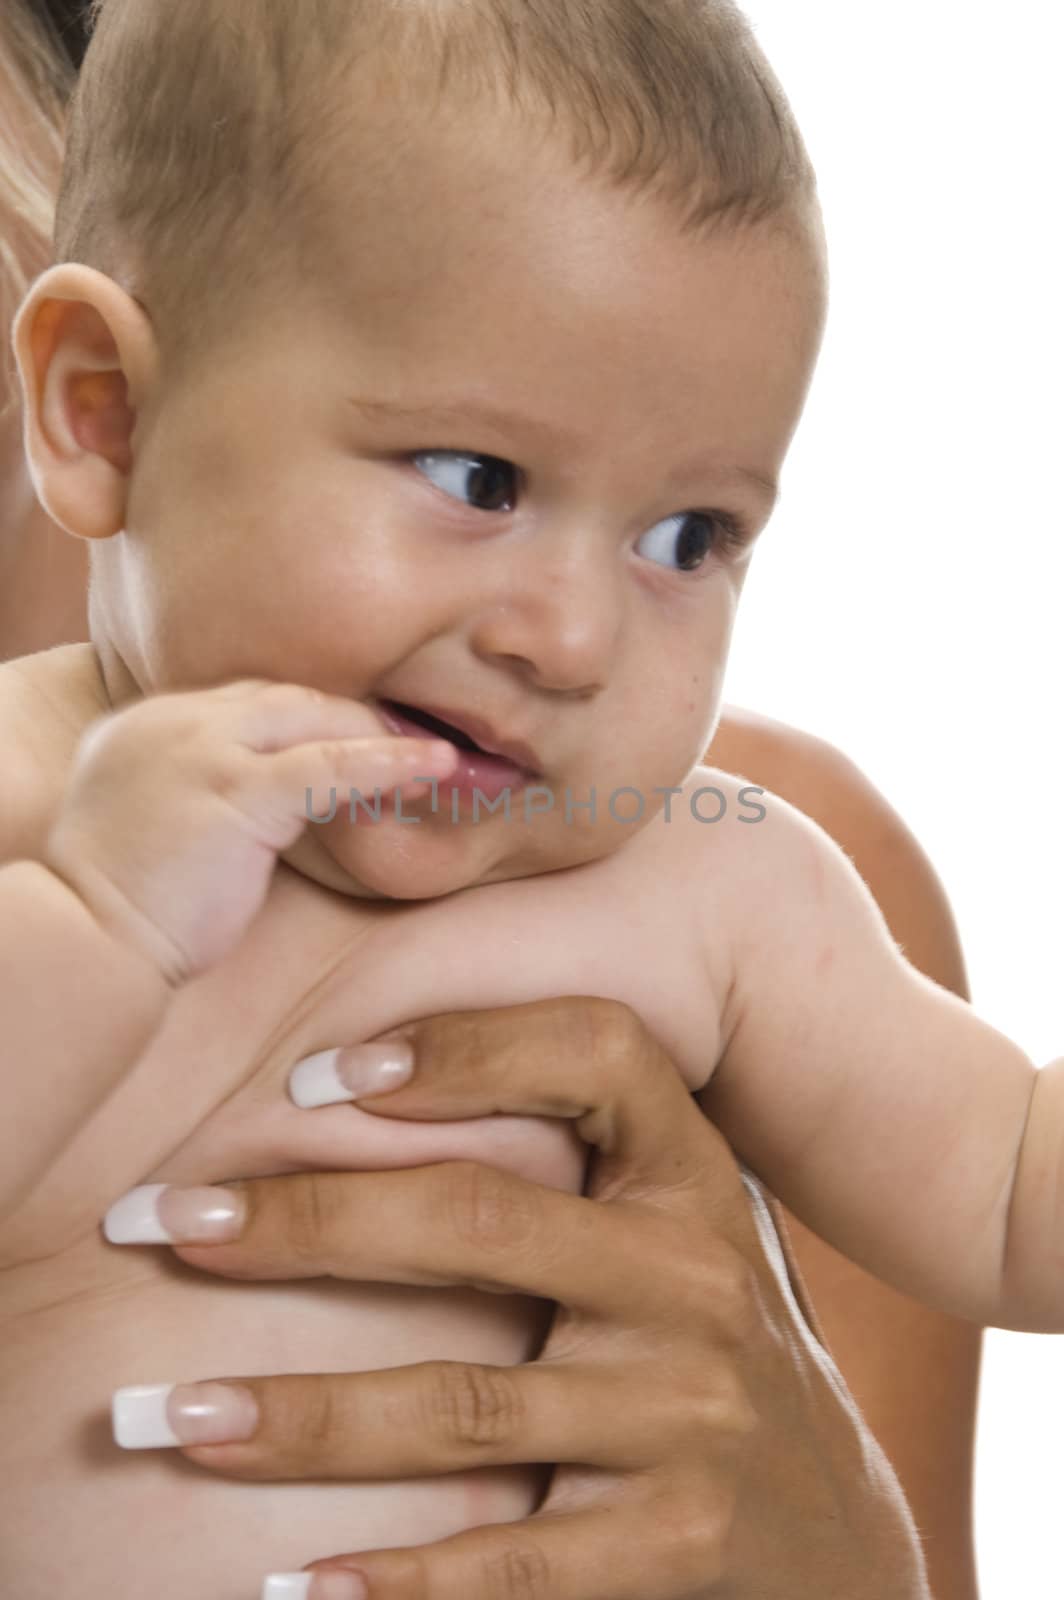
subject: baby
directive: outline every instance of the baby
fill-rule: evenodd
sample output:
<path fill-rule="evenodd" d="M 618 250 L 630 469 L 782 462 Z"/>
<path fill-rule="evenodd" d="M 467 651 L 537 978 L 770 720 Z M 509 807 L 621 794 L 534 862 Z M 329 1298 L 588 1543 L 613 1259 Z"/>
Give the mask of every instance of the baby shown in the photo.
<path fill-rule="evenodd" d="M 737 598 L 809 385 L 821 336 L 825 277 L 814 182 L 784 99 L 744 25 L 722 0 L 622 0 L 491 1 L 106 0 L 73 113 L 54 267 L 31 290 L 16 327 L 30 461 L 41 502 L 73 534 L 92 542 L 91 644 L 20 659 L 0 673 L 6 807 L 0 828 L 0 968 L 9 1065 L 3 1159 L 0 1589 L 23 1600 L 243 1600 L 262 1578 L 331 1551 L 419 1543 L 531 1511 L 540 1475 L 521 1468 L 398 1484 L 243 1484 L 206 1477 L 173 1451 L 120 1452 L 105 1414 L 112 1389 L 229 1374 L 367 1369 L 440 1358 L 508 1364 L 534 1355 L 548 1306 L 524 1298 L 373 1285 L 230 1283 L 191 1272 L 164 1252 L 115 1249 L 98 1221 L 122 1194 L 311 1169 L 386 1168 L 472 1157 L 577 1192 L 584 1148 L 549 1119 L 400 1124 L 340 1103 L 302 1111 L 284 1093 L 294 1063 L 385 1033 L 416 1017 L 582 992 L 623 1000 L 645 1019 L 741 1156 L 816 1231 L 882 1277 L 955 1313 L 1016 1327 L 1062 1328 L 1059 1070 L 1038 1074 L 1014 1046 L 905 964 L 852 867 L 818 829 L 784 804 L 696 766 L 714 727 Z M 149 1442 L 133 1405 L 127 1440 Z"/>

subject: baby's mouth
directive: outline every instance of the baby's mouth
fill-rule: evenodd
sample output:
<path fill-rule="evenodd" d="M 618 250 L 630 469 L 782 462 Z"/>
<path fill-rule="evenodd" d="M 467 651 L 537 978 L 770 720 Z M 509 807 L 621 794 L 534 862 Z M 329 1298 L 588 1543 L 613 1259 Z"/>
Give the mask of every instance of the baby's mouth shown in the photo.
<path fill-rule="evenodd" d="M 460 749 L 481 753 L 485 753 L 480 745 L 456 726 L 419 708 L 394 701 L 380 701 L 382 709 L 408 722 L 413 722 L 448 741 Z"/>
<path fill-rule="evenodd" d="M 473 714 L 455 713 L 456 721 L 444 713 L 447 708 L 439 707 L 432 710 L 403 702 L 380 698 L 376 703 L 385 722 L 394 732 L 407 735 L 432 734 L 453 744 L 466 757 L 459 770 L 472 778 L 478 774 L 498 778 L 505 774 L 512 781 L 526 782 L 539 776 L 541 769 L 536 753 L 529 745 L 498 736 L 495 729 L 484 719 Z"/>

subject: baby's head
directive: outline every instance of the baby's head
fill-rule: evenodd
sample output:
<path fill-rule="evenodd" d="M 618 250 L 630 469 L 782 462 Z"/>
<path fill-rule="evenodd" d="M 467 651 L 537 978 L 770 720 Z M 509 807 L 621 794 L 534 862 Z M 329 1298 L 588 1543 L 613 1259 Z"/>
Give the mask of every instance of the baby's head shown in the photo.
<path fill-rule="evenodd" d="M 27 434 L 38 490 L 54 518 L 93 544 L 92 631 L 112 700 L 250 675 L 292 680 L 391 710 L 429 711 L 521 763 L 509 817 L 414 806 L 419 822 L 337 820 L 310 830 L 290 860 L 331 887 L 411 897 L 568 866 L 607 854 L 635 830 L 610 816 L 605 799 L 623 787 L 640 792 L 646 822 L 702 755 L 716 720 L 731 626 L 753 540 L 765 523 L 816 358 L 824 309 L 822 244 L 812 175 L 782 94 L 732 5 L 712 0 L 106 0 L 75 105 L 57 227 L 59 261 L 25 302 L 15 338 L 26 392 Z M 526 820 L 520 782 L 552 791 L 555 806 Z M 598 821 L 579 804 L 598 793 Z"/>

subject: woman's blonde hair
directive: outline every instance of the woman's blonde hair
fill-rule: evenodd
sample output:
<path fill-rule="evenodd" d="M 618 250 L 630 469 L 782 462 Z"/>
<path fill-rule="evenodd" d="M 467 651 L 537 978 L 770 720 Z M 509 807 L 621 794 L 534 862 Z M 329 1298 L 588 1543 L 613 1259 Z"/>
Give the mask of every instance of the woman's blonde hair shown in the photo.
<path fill-rule="evenodd" d="M 13 316 L 30 282 L 51 260 L 54 212 L 62 165 L 66 108 L 74 83 L 74 71 L 55 34 L 25 0 L 4 0 L 0 10 L 0 326 L 3 330 L 4 372 L 9 379 L 12 371 L 8 334 Z"/>

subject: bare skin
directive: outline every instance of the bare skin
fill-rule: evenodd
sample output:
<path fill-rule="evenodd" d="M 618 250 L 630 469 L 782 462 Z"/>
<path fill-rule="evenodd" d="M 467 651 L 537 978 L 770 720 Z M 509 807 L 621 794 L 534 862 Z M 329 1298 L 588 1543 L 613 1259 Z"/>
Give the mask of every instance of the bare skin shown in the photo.
<path fill-rule="evenodd" d="M 17 415 L 0 415 L 0 662 L 62 644 L 78 642 L 88 638 L 85 597 L 88 574 L 88 551 L 85 541 L 71 538 L 51 520 L 36 498 L 23 454 Z"/>
<path fill-rule="evenodd" d="M 445 1119 L 515 1112 L 568 1120 L 594 1153 L 584 1197 L 563 1196 L 504 1172 L 460 1164 L 391 1174 L 335 1174 L 251 1183 L 234 1190 L 244 1213 L 226 1243 L 178 1246 L 182 1260 L 224 1277 L 263 1281 L 284 1272 L 392 1282 L 521 1287 L 559 1301 L 536 1361 L 511 1370 L 457 1363 L 386 1372 L 253 1379 L 246 1385 L 259 1422 L 248 1442 L 188 1449 L 190 1459 L 225 1476 L 261 1483 L 304 1475 L 355 1480 L 514 1462 L 527 1453 L 557 1461 L 534 1517 L 499 1528 L 480 1527 L 436 1544 L 335 1556 L 311 1569 L 360 1573 L 373 1597 L 413 1600 L 429 1595 L 630 1600 L 794 1600 L 805 1593 L 927 1600 L 920 1564 L 878 1451 L 863 1434 L 830 1362 L 798 1320 L 766 1206 L 756 1191 L 745 1192 L 725 1144 L 695 1110 L 638 1017 L 605 1001 L 572 997 L 502 1010 L 452 1014 L 408 1029 L 416 1064 L 412 1085 L 361 1105 L 388 1118 Z M 375 1216 L 386 1209 L 392 1232 L 384 1261 Z M 656 1271 L 633 1274 L 628 1255 L 655 1257 Z M 314 1581 L 309 1600 L 340 1600 L 340 1593 Z M 593 1265 L 584 1241 L 602 1243 Z M 592 1564 L 592 1540 L 605 1535 Z"/>
<path fill-rule="evenodd" d="M 932 1312 L 870 1278 L 791 1217 L 787 1222 L 793 1252 L 823 1333 L 865 1414 L 900 1475 L 921 1533 L 931 1590 L 938 1600 L 974 1600 L 977 1590 L 971 1523 L 971 1471 L 981 1334 L 973 1325 Z M 892 931 L 921 970 L 962 996 L 967 992 L 963 960 L 948 903 L 928 861 L 895 813 L 848 761 L 823 741 L 739 708 L 728 708 L 707 759 L 784 794 L 820 822 L 847 848 L 887 914 Z M 312 1474 L 324 1456 L 343 1455 L 349 1413 L 341 1404 L 327 1437 L 304 1447 L 295 1414 L 302 1405 L 319 1410 L 325 1380 L 301 1379 L 299 1389 L 263 1395 L 271 1422 L 270 1433 L 238 1461 L 229 1456 L 230 1470 L 270 1476 L 282 1460 L 287 1475 Z M 279 1240 L 293 1223 L 284 1213 L 298 1196 L 268 1182 L 256 1187 L 270 1211 L 269 1258 L 276 1266 Z M 256 1248 L 224 1252 L 220 1270 L 240 1268 L 254 1277 Z M 353 1556 L 350 1565 L 391 1582 L 410 1567 L 361 1562 Z M 338 1234 L 344 1233 L 343 1215 L 357 1200 L 338 1188 L 334 1198 Z M 212 1270 L 211 1252 L 183 1251 L 191 1265 Z M 221 1466 L 220 1453 L 205 1451 L 194 1456 L 205 1465 Z M 432 1551 L 426 1561 L 434 1573 L 448 1570 Z M 650 1295 L 650 1283 L 638 1285 L 641 1300 Z M 602 1248 L 608 1254 L 608 1233 L 603 1229 Z"/>
<path fill-rule="evenodd" d="M 88 1419 L 117 1383 L 241 1370 L 257 1344 L 258 1371 L 346 1371 L 354 1359 L 366 1372 L 401 1361 L 431 1363 L 376 1383 L 430 1380 L 439 1358 L 499 1365 L 528 1361 L 543 1323 L 533 1301 L 471 1293 L 493 1273 L 462 1268 L 450 1294 L 436 1273 L 408 1275 L 414 1248 L 436 1263 L 450 1254 L 446 1233 L 462 1238 L 460 1191 L 469 1167 L 507 1140 L 514 1180 L 572 1188 L 579 1154 L 545 1126 L 460 1122 L 431 1129 L 361 1118 L 363 1149 L 340 1148 L 354 1126 L 349 1108 L 307 1116 L 284 1103 L 283 1079 L 293 1060 L 335 1038 L 371 1036 L 409 1007 L 430 1015 L 455 988 L 437 940 L 419 955 L 404 926 L 405 969 L 389 958 L 388 919 L 316 890 L 288 873 L 243 957 L 187 992 L 136 1074 L 85 1124 L 30 1203 L 5 1228 L 5 1386 L 37 1421 L 32 1455 L 21 1450 L 4 1541 L 7 1578 L 22 1592 L 53 1577 L 37 1538 L 42 1494 L 68 1496 L 67 1541 L 103 1597 L 131 1582 L 161 1595 L 217 1583 L 221 1594 L 244 1592 L 260 1555 L 305 1560 L 353 1540 L 366 1547 L 426 1542 L 465 1527 L 462 1541 L 510 1539 L 492 1526 L 529 1513 L 543 1474 L 515 1464 L 545 1447 L 523 1431 L 507 1444 L 514 1470 L 480 1475 L 461 1439 L 467 1467 L 434 1482 L 432 1464 L 395 1466 L 405 1481 L 371 1488 L 223 1483 L 163 1455 L 130 1463 L 105 1446 L 95 1422 L 78 1450 L 64 1436 L 72 1416 Z M 666 1060 L 641 1030 L 625 1027 L 605 1055 L 589 1060 L 667 1161 L 650 1188 L 672 1189 L 681 1146 L 703 1175 L 675 1217 L 675 1244 L 659 1237 L 655 1203 L 646 1205 L 647 1241 L 660 1247 L 654 1280 L 632 1279 L 628 1246 L 607 1252 L 626 1310 L 608 1295 L 609 1349 L 657 1372 L 645 1404 L 664 1408 L 649 1447 L 664 1469 L 631 1477 L 632 1446 L 608 1426 L 593 1448 L 603 1470 L 643 1501 L 644 1515 L 630 1527 L 637 1567 L 609 1540 L 618 1584 L 638 1579 L 633 1600 L 707 1594 L 723 1562 L 738 1594 L 820 1595 L 836 1577 L 859 1600 L 923 1600 L 922 1577 L 888 1473 L 767 1277 L 730 1164 L 719 1166 L 719 1142 L 685 1093 L 659 1123 L 639 1107 L 661 1097 Z M 164 1252 L 110 1250 L 86 1223 L 151 1164 L 156 1181 L 204 1182 L 243 1172 L 337 1164 L 387 1191 L 386 1204 L 399 1264 L 353 1271 L 343 1314 L 325 1285 L 249 1286 L 175 1271 Z M 524 1292 L 560 1301 L 603 1260 L 602 1236 L 620 1241 L 602 1207 L 590 1207 L 591 1251 L 577 1226 L 566 1280 L 529 1278 Z M 606 1525 L 591 1516 L 570 1530 L 558 1595 L 579 1597 L 600 1571 Z M 60 785 L 55 768 L 26 802 L 16 853 L 32 854 Z M 690 1282 L 695 1261 L 715 1258 L 714 1237 L 729 1240 L 705 1293 L 718 1312 L 671 1298 L 669 1281 Z M 592 1374 L 579 1362 L 558 1377 L 575 1391 L 558 1412 L 575 1423 Z M 137 1516 L 118 1544 L 106 1534 L 106 1509 L 118 1494 Z M 498 933 L 484 926 L 479 941 L 495 953 L 504 990 L 514 983 Z M 707 1373 L 706 1405 L 690 1432 L 692 1371 Z M 284 1278 L 292 1278 L 288 1231 L 267 1226 Z M 733 1250 L 757 1272 L 762 1298 L 744 1296 Z M 600 1383 L 631 1396 L 631 1371 L 610 1364 Z M 368 966 L 375 946 L 394 976 L 390 999 Z M 599 987 L 617 958 L 602 947 L 589 982 Z M 69 656 L 61 652 L 35 664 L 38 685 Z M 431 1427 L 409 1448 L 439 1453 L 441 1440 Z M 527 1027 L 516 1026 L 529 1062 L 543 1052 Z M 644 1459 L 645 1412 L 628 1410 Z M 190 1524 L 211 1536 L 208 1549 L 187 1539 Z M 694 1036 L 682 1054 L 690 1071 L 700 1053 Z M 559 947 L 555 990 L 572 962 Z M 565 1473 L 561 1488 L 580 1499 L 580 1481 Z M 405 1214 L 419 1242 L 401 1245 Z M 63 1359 L 76 1324 L 77 1362 Z M 412 973 L 436 995 L 413 994 Z M 308 1442 L 295 1436 L 284 1465 Z M 477 994 L 486 974 L 477 956 Z M 714 1507 L 735 1507 L 723 1523 Z"/>
<path fill-rule="evenodd" d="M 898 1526 L 894 1525 L 893 1533 L 890 1532 L 891 1528 L 890 1517 L 884 1526 L 882 1522 L 877 1523 L 877 1533 L 875 1533 L 875 1541 L 884 1541 L 886 1547 L 894 1546 L 898 1550 L 899 1558 L 901 1558 L 901 1553 L 902 1547 L 899 1541 L 899 1533 Z M 867 1482 L 866 1485 L 862 1485 L 862 1496 L 867 1499 L 868 1493 L 872 1493 L 872 1497 L 867 1505 L 867 1509 L 870 1513 L 870 1508 L 875 1501 L 875 1495 L 872 1491 L 876 1487 Z M 895 1589 L 886 1590 L 886 1592 L 890 1592 L 891 1595 L 898 1594 L 906 1594 L 907 1590 L 901 1588 L 901 1580 L 898 1573 L 894 1573 L 894 1578 L 893 1580 L 896 1585 Z M 782 1394 L 778 1401 L 771 1403 L 769 1412 L 767 1413 L 774 1417 L 779 1409 L 783 1415 L 786 1410 L 782 1404 Z M 283 1251 L 285 1251 L 285 1247 L 278 1236 L 278 1241 L 274 1251 L 274 1258 L 276 1262 L 279 1255 L 283 1260 Z M 770 1391 L 765 1385 L 765 1381 L 763 1381 L 757 1391 L 760 1395 L 760 1399 L 764 1404 L 766 1401 L 766 1396 Z M 837 1430 L 845 1423 L 845 1414 L 842 1416 L 835 1416 L 834 1429 Z M 522 1451 L 522 1443 L 518 1442 L 514 1442 L 514 1449 L 517 1453 L 514 1459 L 520 1459 L 520 1451 Z M 640 1320 L 640 1325 L 643 1325 L 642 1318 L 643 1308 L 641 1303 L 639 1307 L 635 1307 L 635 1314 Z M 593 1250 L 589 1250 L 589 1260 L 593 1255 L 596 1260 L 600 1251 L 598 1248 L 602 1242 L 598 1242 L 598 1246 Z M 238 1317 L 238 1309 L 237 1302 L 234 1302 L 230 1311 L 230 1315 L 234 1315 L 234 1319 Z M 594 1528 L 588 1524 L 586 1527 L 587 1538 L 591 1539 L 594 1534 Z M 846 1514 L 849 1517 L 854 1514 L 863 1515 L 858 1511 L 858 1507 L 851 1507 L 851 1511 Z M 842 1438 L 841 1437 L 838 1441 L 838 1448 L 843 1448 L 844 1451 L 847 1446 L 843 1445 Z M 755 1517 L 754 1520 L 762 1525 L 763 1525 L 763 1514 L 759 1517 Z M 330 1362 L 330 1365 L 346 1365 L 346 1363 L 336 1363 L 336 1358 L 333 1358 L 333 1362 Z M 853 1587 L 847 1592 L 853 1592 L 853 1594 L 858 1594 L 859 1590 Z M 653 1590 L 643 1589 L 643 1594 L 653 1594 Z M 790 1584 L 794 1585 L 794 1572 L 790 1576 Z M 307 1466 L 307 1470 L 315 1475 L 313 1467 Z M 174 1176 L 182 1176 L 178 1169 L 178 1171 L 174 1171 Z M 858 1506 L 861 1506 L 862 1502 L 861 1496 L 859 1496 Z M 122 1374 L 123 1378 L 131 1375 L 127 1372 Z M 867 1538 L 870 1538 L 870 1534 L 866 1531 L 866 1545 L 867 1543 Z M 576 1589 L 573 1594 L 578 1594 L 582 1590 Z M 870 1588 L 869 1594 L 874 1594 L 875 1590 Z M 795 1593 L 794 1587 L 790 1587 L 790 1592 Z M 915 1589 L 911 1591 L 916 1595 L 919 1590 Z M 678 1484 L 674 1486 L 677 1488 L 677 1494 L 680 1487 Z M 290 1270 L 290 1267 L 283 1267 L 283 1270 Z M 640 1301 L 642 1301 L 642 1291 L 640 1291 Z M 38 1333 L 40 1333 L 40 1323 L 38 1323 Z M 882 1494 L 882 1486 L 880 1486 L 880 1494 Z M 794 1422 L 789 1426 L 794 1428 Z M 288 1454 L 288 1459 L 291 1459 L 291 1454 Z M 768 1579 L 768 1573 L 765 1573 L 766 1579 Z M 222 1163 L 222 1170 L 224 1170 L 224 1163 Z M 652 1335 L 654 1330 L 649 1330 Z M 322 1443 L 322 1440 L 318 1440 L 318 1443 Z M 834 1552 L 838 1555 L 841 1552 Z M 32 843 L 27 840 L 27 844 Z M 627 1275 L 627 1263 L 626 1265 L 626 1273 Z M 563 1291 L 558 1291 L 559 1295 Z M 287 1471 L 285 1475 L 290 1475 Z M 339 1033 L 337 1037 L 341 1037 Z M 358 1274 L 354 1274 L 356 1278 Z M 827 1415 L 831 1413 L 823 1413 Z M 709 1454 L 713 1454 L 711 1450 Z M 497 1511 L 495 1515 L 499 1515 Z M 704 1550 L 702 1550 L 702 1554 L 704 1554 Z M 856 1578 L 856 1574 L 854 1574 L 854 1578 Z"/>
<path fill-rule="evenodd" d="M 932 1588 L 937 1600 L 973 1600 L 977 1593 L 971 1521 L 972 1461 L 981 1336 L 974 1326 L 931 1312 L 875 1281 L 790 1218 L 789 1229 L 793 1253 L 827 1340 L 864 1414 L 899 1475 L 922 1535 Z M 708 760 L 776 791 L 815 819 L 849 852 L 914 965 L 960 995 L 967 993 L 963 961 L 950 909 L 931 867 L 902 822 L 852 764 L 824 742 L 752 712 L 726 706 Z M 82 542 L 68 539 L 38 507 L 36 517 L 58 549 L 57 560 L 46 568 L 53 575 L 52 608 L 19 610 L 14 627 L 0 631 L 0 654 L 8 656 L 88 636 L 83 600 L 70 597 L 84 563 Z"/>
<path fill-rule="evenodd" d="M 793 1252 L 829 1344 L 865 1416 L 898 1473 L 922 1533 L 933 1592 L 939 1600 L 974 1600 L 977 1592 L 971 1524 L 972 1457 L 981 1336 L 976 1328 L 922 1308 L 868 1277 L 791 1218 L 789 1225 Z M 884 911 L 893 933 L 919 968 L 958 994 L 966 994 L 966 980 L 953 919 L 937 879 L 912 836 L 869 783 L 831 747 L 796 730 L 738 708 L 726 707 L 708 759 L 779 793 L 815 819 L 848 851 Z M 88 637 L 84 597 L 86 545 L 63 534 L 36 502 L 20 452 L 14 470 L 5 476 L 3 609 L 0 615 L 0 660 Z"/>
<path fill-rule="evenodd" d="M 110 525 L 109 518 L 110 513 L 108 507 L 94 507 L 94 515 L 98 509 L 101 514 L 101 520 L 99 520 L 99 526 L 98 530 L 99 536 L 109 536 Z M 72 501 L 72 506 L 79 507 L 84 507 L 86 502 L 79 490 L 78 493 Z M 648 463 L 653 457 L 655 460 L 659 453 L 648 446 Z M 645 522 L 650 522 L 651 515 L 656 514 L 657 507 L 651 507 L 646 515 Z M 96 435 L 86 434 L 85 437 L 91 447 L 96 442 Z M 122 459 L 118 453 L 115 453 L 115 459 L 118 463 L 118 470 L 122 470 Z M 593 361 L 585 370 L 592 371 L 598 370 Z M 675 629 L 670 636 L 670 642 L 675 649 Z M 563 370 L 558 363 L 554 363 L 554 371 Z M 660 507 L 663 510 L 669 510 L 673 508 L 669 501 L 669 505 Z M 637 396 L 642 400 L 643 390 L 641 386 Z M 507 344 L 507 357 L 509 357 L 509 344 Z M 554 688 L 557 688 L 557 683 L 554 683 Z M 108 515 L 102 515 L 105 511 Z M 316 365 L 315 371 L 319 370 Z M 456 325 L 461 325 L 461 323 L 456 323 Z"/>
<path fill-rule="evenodd" d="M 888 1288 L 839 1255 L 795 1219 L 787 1217 L 788 1237 L 823 1334 L 872 1430 L 897 1471 L 922 1535 L 932 1591 L 937 1600 L 974 1600 L 978 1592 L 972 1524 L 973 1459 L 982 1333 L 975 1325 L 933 1312 Z M 929 861 L 897 813 L 847 758 L 824 741 L 753 712 L 728 706 L 706 760 L 780 794 L 820 824 L 850 856 L 910 960 L 922 972 L 964 999 L 969 995 L 959 938 L 949 903 Z"/>
<path fill-rule="evenodd" d="M 931 1589 L 939 1600 L 974 1600 L 978 1592 L 971 1525 L 971 1480 L 981 1329 L 929 1310 L 873 1279 L 776 1206 L 776 1222 L 786 1218 L 787 1236 L 801 1276 L 794 1282 L 807 1313 L 825 1337 L 873 1431 L 898 1471 L 920 1530 Z M 925 855 L 891 808 L 845 757 L 820 740 L 737 707 L 728 707 L 706 760 L 780 793 L 818 820 L 846 848 L 882 906 L 895 937 L 918 968 L 959 995 L 966 995 L 965 967 L 949 905 Z M 320 1411 L 322 1379 L 301 1379 L 301 1387 L 266 1401 L 275 1426 L 254 1450 L 254 1471 L 269 1475 L 282 1460 L 289 1475 L 311 1474 L 315 1462 L 344 1450 L 344 1420 L 305 1454 L 299 1447 L 299 1411 Z M 277 1262 L 277 1238 L 285 1232 L 285 1207 L 296 1198 L 275 1185 L 268 1254 Z M 352 1568 L 395 1583 L 411 1566 L 377 1566 L 351 1557 Z M 254 1276 L 253 1247 L 220 1263 L 232 1271 L 237 1261 Z M 190 1263 L 211 1270 L 211 1252 L 184 1252 Z M 218 1468 L 221 1453 L 202 1451 L 196 1458 Z M 448 1557 L 456 1566 L 471 1553 L 453 1550 Z M 447 1562 L 434 1563 L 431 1552 L 429 1570 L 444 1572 Z M 262 1184 L 262 1203 L 266 1203 L 271 1184 Z M 344 1212 L 344 1196 L 339 1189 L 335 1204 Z M 246 1457 L 234 1470 L 251 1470 Z M 905 1354 L 900 1382 L 899 1352 Z M 339 1419 L 350 1413 L 338 1404 Z"/>

